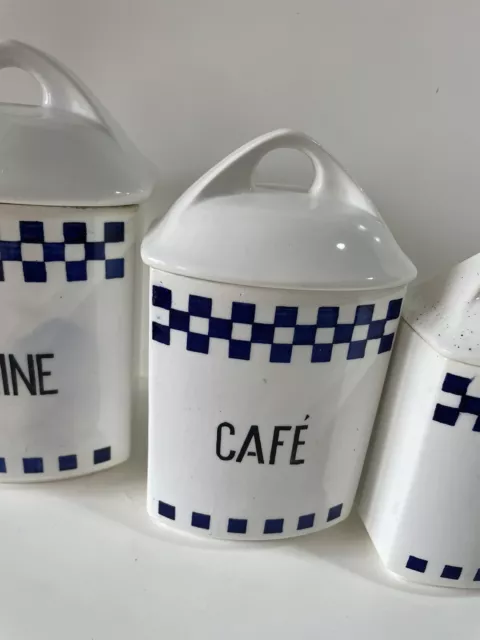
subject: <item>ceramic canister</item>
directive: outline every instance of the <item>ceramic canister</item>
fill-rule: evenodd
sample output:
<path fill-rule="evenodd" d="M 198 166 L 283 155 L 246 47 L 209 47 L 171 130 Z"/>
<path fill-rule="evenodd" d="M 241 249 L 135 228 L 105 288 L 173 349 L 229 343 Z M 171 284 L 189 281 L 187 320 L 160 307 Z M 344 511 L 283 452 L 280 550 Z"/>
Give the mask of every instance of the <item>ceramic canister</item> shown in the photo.
<path fill-rule="evenodd" d="M 0 43 L 0 68 L 16 66 L 32 74 L 40 83 L 43 95 L 42 106 L 2 104 L 0 108 L 0 342 L 0 481 L 33 481 L 64 478 L 103 469 L 125 460 L 129 456 L 132 361 L 132 304 L 135 249 L 135 216 L 139 203 L 147 198 L 152 188 L 151 170 L 98 102 L 78 79 L 52 58 L 20 42 Z"/>
<path fill-rule="evenodd" d="M 439 586 L 470 588 L 480 587 L 480 508 L 479 485 L 480 453 L 480 311 L 479 294 L 480 253 L 459 264 L 453 269 L 417 286 L 410 292 L 406 302 L 397 343 L 376 425 L 359 502 L 360 514 L 385 567 L 397 575 L 409 580 Z"/>
<path fill-rule="evenodd" d="M 299 535 L 320 530 L 344 519 L 351 509 L 394 338 L 406 285 L 415 275 L 415 269 L 401 251 L 370 201 L 324 150 L 306 135 L 282 130 L 258 138 L 226 158 L 188 190 L 143 241 L 142 257 L 151 268 L 151 332 L 150 351 L 148 512 L 155 518 L 178 528 L 219 538 L 266 539 Z M 252 187 L 252 173 L 264 154 L 279 148 L 294 148 L 311 158 L 316 174 L 308 194 L 287 190 L 262 193 Z"/>

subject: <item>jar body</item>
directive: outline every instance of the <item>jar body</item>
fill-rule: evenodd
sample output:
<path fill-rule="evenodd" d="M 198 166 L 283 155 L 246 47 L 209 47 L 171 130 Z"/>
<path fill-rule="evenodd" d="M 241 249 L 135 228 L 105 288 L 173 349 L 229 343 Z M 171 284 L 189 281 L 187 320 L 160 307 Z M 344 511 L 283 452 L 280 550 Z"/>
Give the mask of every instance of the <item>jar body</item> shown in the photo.
<path fill-rule="evenodd" d="M 87 208 L 5 205 L 0 206 L 0 390 L 0 481 L 19 482 L 59 479 L 93 472 L 123 462 L 129 456 L 132 361 L 134 254 L 134 217 L 137 207 Z"/>
<path fill-rule="evenodd" d="M 150 315 L 148 511 L 156 520 L 190 532 L 230 539 L 268 539 L 294 536 L 320 530 L 347 518 L 354 499 L 400 313 L 404 287 L 386 291 L 352 293 L 279 290 L 213 283 L 150 269 L 151 299 Z"/>
<path fill-rule="evenodd" d="M 405 322 L 401 321 L 397 344 L 377 419 L 359 499 L 359 512 L 386 569 L 408 580 L 439 586 L 470 588 L 480 587 L 480 526 L 478 503 L 478 470 L 480 463 L 480 380 L 478 367 L 454 361 L 440 355 Z"/>

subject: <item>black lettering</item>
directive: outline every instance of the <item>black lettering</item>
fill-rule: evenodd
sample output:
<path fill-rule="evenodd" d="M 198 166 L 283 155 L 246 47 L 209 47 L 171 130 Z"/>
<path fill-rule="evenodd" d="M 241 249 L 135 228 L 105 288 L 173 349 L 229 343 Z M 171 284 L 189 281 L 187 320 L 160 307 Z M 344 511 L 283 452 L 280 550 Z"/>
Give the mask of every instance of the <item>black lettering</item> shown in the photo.
<path fill-rule="evenodd" d="M 0 371 L 2 382 L 4 395 L 10 395 L 9 382 L 8 377 L 8 373 L 5 356 L 4 354 L 0 354 Z"/>
<path fill-rule="evenodd" d="M 236 460 L 238 462 L 242 462 L 246 452 L 248 456 L 256 456 L 259 464 L 264 464 L 264 459 L 260 437 L 259 430 L 257 425 L 252 425 L 250 428 Z M 252 440 L 254 440 L 255 450 L 247 453 L 248 448 Z"/>
<path fill-rule="evenodd" d="M 290 426 L 275 426 L 274 431 L 270 454 L 269 463 L 271 465 L 275 464 L 276 455 L 278 446 L 284 446 L 284 441 L 280 441 L 280 435 L 281 431 L 288 431 L 293 428 Z"/>
<path fill-rule="evenodd" d="M 229 431 L 231 436 L 235 434 L 235 429 L 233 425 L 227 422 L 225 422 L 220 424 L 217 428 L 216 453 L 217 457 L 224 461 L 228 461 L 232 460 L 235 456 L 235 451 L 231 449 L 226 456 L 222 455 L 221 450 L 221 446 L 222 430 L 225 426 Z"/>
<path fill-rule="evenodd" d="M 296 458 L 297 452 L 298 447 L 305 444 L 305 441 L 300 441 L 300 431 L 308 429 L 308 425 L 302 425 L 300 426 L 296 426 L 295 429 L 293 444 L 291 453 L 290 464 L 295 465 L 304 464 L 305 460 L 299 460 Z"/>
<path fill-rule="evenodd" d="M 10 367 L 13 395 L 18 396 L 18 376 L 20 377 L 31 395 L 36 395 L 36 382 L 34 360 L 33 355 L 27 355 L 28 377 L 23 371 L 15 357 L 11 354 L 9 354 L 9 365 Z"/>
<path fill-rule="evenodd" d="M 42 359 L 54 358 L 54 354 L 36 354 L 36 360 L 39 383 L 39 389 L 40 395 L 49 395 L 58 394 L 58 389 L 54 389 L 46 390 L 44 386 L 44 378 L 52 375 L 51 371 L 44 371 Z"/>

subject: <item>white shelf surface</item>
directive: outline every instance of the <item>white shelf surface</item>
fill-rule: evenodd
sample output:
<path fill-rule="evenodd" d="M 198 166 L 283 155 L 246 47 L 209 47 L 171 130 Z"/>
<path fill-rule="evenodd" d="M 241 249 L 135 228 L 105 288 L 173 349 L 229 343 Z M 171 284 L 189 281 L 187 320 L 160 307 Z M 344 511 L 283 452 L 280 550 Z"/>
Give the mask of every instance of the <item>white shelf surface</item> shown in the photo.
<path fill-rule="evenodd" d="M 257 543 L 217 542 L 180 534 L 152 523 L 145 512 L 146 451 L 145 396 L 143 392 L 139 398 L 132 459 L 122 466 L 84 478 L 33 485 L 5 485 L 0 488 L 0 640 L 184 640 L 291 639 L 452 640 L 480 638 L 480 591 L 414 587 L 386 575 L 357 515 L 324 532 L 295 539 Z"/>

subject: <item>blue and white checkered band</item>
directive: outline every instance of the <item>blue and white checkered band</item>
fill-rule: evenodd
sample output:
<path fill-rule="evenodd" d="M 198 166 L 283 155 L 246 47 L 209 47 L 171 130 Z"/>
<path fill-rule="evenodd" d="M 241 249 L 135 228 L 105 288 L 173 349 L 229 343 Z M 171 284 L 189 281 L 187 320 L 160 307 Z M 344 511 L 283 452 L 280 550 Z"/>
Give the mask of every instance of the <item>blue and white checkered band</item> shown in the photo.
<path fill-rule="evenodd" d="M 443 402 L 438 402 L 434 410 L 433 421 L 454 427 L 458 421 L 464 414 L 470 424 L 473 431 L 480 432 L 480 397 L 470 390 L 469 394 L 469 388 L 474 380 L 473 378 L 467 378 L 457 375 L 451 373 L 447 373 L 443 381 L 441 398 Z M 478 383 L 477 385 L 477 394 L 478 392 Z"/>
<path fill-rule="evenodd" d="M 233 301 L 228 317 L 218 317 L 212 314 L 213 298 L 190 295 L 187 309 L 174 308 L 171 290 L 162 286 L 152 285 L 152 304 L 154 308 L 152 327 L 152 340 L 170 346 L 172 332 L 183 332 L 186 336 L 186 350 L 202 354 L 208 354 L 211 340 L 225 341 L 228 346 L 228 358 L 242 360 L 250 360 L 255 345 L 268 345 L 270 363 L 290 363 L 295 348 L 308 348 L 311 363 L 323 363 L 330 362 L 335 351 L 342 344 L 346 350 L 346 359 L 353 360 L 364 358 L 369 344 L 379 354 L 389 352 L 392 348 L 396 328 L 401 311 L 402 299 L 394 299 L 389 302 L 383 317 L 377 318 L 375 312 L 375 304 L 357 305 L 351 322 L 339 322 L 341 306 L 323 306 L 318 308 L 311 323 L 299 323 L 300 307 L 277 306 L 273 313 L 273 323 L 256 321 L 257 304 Z"/>
<path fill-rule="evenodd" d="M 45 283 L 48 279 L 48 266 L 54 263 L 63 263 L 67 282 L 88 281 L 88 263 L 93 262 L 103 262 L 105 278 L 110 279 L 124 278 L 123 244 L 125 240 L 125 222 L 104 222 L 101 241 L 88 236 L 86 222 L 30 221 L 19 221 L 17 237 L 4 238 L 0 236 L 0 282 L 11 280 L 18 272 L 25 283 Z"/>

